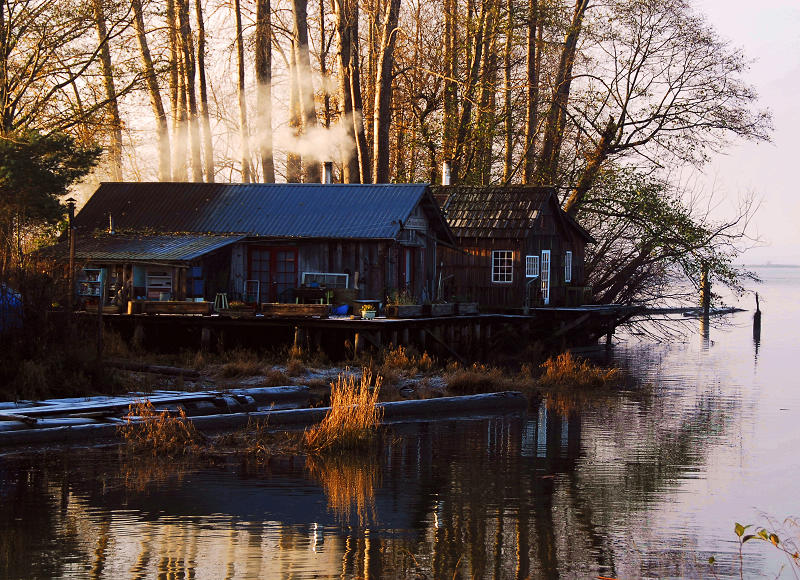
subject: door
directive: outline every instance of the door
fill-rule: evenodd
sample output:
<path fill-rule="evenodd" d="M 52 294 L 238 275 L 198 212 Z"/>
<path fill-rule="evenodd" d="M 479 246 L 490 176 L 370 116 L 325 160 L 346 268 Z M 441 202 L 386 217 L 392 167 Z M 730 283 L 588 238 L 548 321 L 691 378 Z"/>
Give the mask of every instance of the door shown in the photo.
<path fill-rule="evenodd" d="M 401 258 L 399 262 L 400 268 L 398 279 L 399 285 L 401 289 L 405 289 L 412 294 L 414 290 L 415 270 L 415 258 L 416 248 L 404 247 L 401 250 Z"/>
<path fill-rule="evenodd" d="M 272 302 L 276 302 L 287 297 L 287 290 L 297 286 L 297 249 L 289 247 L 272 247 L 254 246 L 249 249 L 248 258 L 249 263 L 248 272 L 248 281 L 258 281 L 260 299 Z"/>
<path fill-rule="evenodd" d="M 551 258 L 551 250 L 542 250 L 540 269 L 542 293 L 543 304 L 548 306 L 549 302 L 550 280 Z"/>

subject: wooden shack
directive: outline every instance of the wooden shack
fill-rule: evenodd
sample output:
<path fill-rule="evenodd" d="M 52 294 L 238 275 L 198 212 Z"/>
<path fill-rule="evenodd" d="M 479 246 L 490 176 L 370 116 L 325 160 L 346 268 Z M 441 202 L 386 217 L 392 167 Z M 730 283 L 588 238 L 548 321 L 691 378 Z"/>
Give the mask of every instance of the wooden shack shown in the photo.
<path fill-rule="evenodd" d="M 433 294 L 438 274 L 438 251 L 441 244 L 451 245 L 455 242 L 427 185 L 131 183 L 103 183 L 74 219 L 77 235 L 76 256 L 84 266 L 77 289 L 85 298 L 109 300 L 123 287 L 131 299 L 158 300 L 213 300 L 217 293 L 225 293 L 228 299 L 249 302 L 290 302 L 328 298 L 327 289 L 354 289 L 362 298 L 381 300 L 393 289 L 405 289 L 419 297 Z"/>
<path fill-rule="evenodd" d="M 432 187 L 434 194 L 457 241 L 457 248 L 441 252 L 441 289 L 445 299 L 457 298 L 477 301 L 486 310 L 503 310 L 542 306 L 580 305 L 591 301 L 591 293 L 584 278 L 585 245 L 593 240 L 589 233 L 561 209 L 553 187 L 505 186 L 478 187 L 474 186 L 449 185 Z"/>

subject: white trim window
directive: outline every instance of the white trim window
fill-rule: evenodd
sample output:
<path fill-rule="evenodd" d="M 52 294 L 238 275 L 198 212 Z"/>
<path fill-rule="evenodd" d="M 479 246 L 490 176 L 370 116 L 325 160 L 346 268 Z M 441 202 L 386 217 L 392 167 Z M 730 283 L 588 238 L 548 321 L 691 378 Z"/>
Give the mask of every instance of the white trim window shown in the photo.
<path fill-rule="evenodd" d="M 540 259 L 538 255 L 526 255 L 526 278 L 534 278 L 540 276 Z"/>
<path fill-rule="evenodd" d="M 564 270 L 564 279 L 565 283 L 570 283 L 572 278 L 572 251 L 565 251 Z"/>
<path fill-rule="evenodd" d="M 514 252 L 511 250 L 494 250 L 492 253 L 492 283 L 513 283 L 513 262 Z"/>

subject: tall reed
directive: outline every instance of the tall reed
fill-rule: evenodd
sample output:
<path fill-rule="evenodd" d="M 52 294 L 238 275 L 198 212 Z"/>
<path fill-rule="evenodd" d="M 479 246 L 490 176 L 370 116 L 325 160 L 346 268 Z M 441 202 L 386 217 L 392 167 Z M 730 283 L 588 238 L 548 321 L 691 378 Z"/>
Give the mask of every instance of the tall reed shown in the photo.
<path fill-rule="evenodd" d="M 384 412 L 377 405 L 382 378 L 377 375 L 373 382 L 373 374 L 367 369 L 363 369 L 359 381 L 355 376 L 345 373 L 340 373 L 335 384 L 331 384 L 331 406 L 325 417 L 317 426 L 307 430 L 304 434 L 304 442 L 308 450 L 313 453 L 321 453 L 360 450 L 371 447 L 376 442 L 377 430 Z"/>

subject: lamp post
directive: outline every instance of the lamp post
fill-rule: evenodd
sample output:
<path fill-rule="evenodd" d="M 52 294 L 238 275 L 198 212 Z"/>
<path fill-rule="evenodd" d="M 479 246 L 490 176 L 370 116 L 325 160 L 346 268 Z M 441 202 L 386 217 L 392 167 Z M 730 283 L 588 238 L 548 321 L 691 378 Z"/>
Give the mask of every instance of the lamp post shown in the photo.
<path fill-rule="evenodd" d="M 71 197 L 65 200 L 68 208 L 68 222 L 69 244 L 69 289 L 67 302 L 69 315 L 71 318 L 73 310 L 75 289 L 75 233 L 73 224 L 76 200 Z"/>

